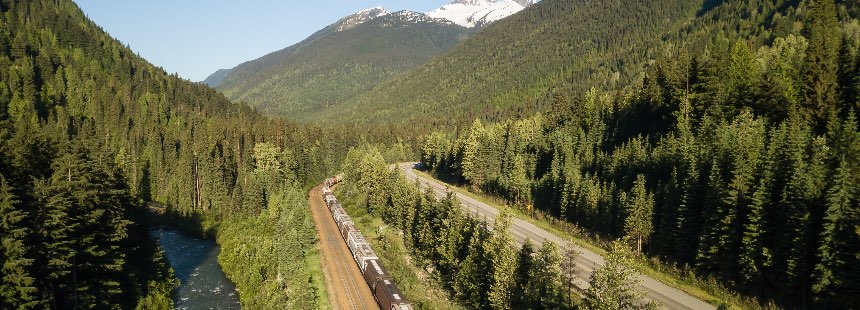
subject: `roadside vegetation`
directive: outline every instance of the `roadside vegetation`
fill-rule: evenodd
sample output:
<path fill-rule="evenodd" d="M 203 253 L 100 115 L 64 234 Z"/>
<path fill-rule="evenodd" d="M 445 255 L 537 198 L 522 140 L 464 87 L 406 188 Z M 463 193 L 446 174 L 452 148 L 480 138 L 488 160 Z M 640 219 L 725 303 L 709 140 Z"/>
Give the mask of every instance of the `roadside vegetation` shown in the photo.
<path fill-rule="evenodd" d="M 614 240 L 626 236 L 631 248 L 654 269 L 682 275 L 680 282 L 657 276 L 668 283 L 701 285 L 714 296 L 706 300 L 725 299 L 736 307 L 753 308 L 774 303 L 779 306 L 834 307 L 857 304 L 860 274 L 847 266 L 860 264 L 860 236 L 855 232 L 860 223 L 860 199 L 856 190 L 860 180 L 860 131 L 858 127 L 860 79 L 858 21 L 851 9 L 830 1 L 813 1 L 800 4 L 803 12 L 795 29 L 763 43 L 747 39 L 716 38 L 706 54 L 690 55 L 687 48 L 670 48 L 647 69 L 642 86 L 626 96 L 618 97 L 617 92 L 592 89 L 583 93 L 554 92 L 548 113 L 486 124 L 477 118 L 468 129 L 457 131 L 437 130 L 426 137 L 421 160 L 431 174 L 498 199 L 526 214 L 539 214 L 559 224 L 565 230 L 590 240 Z"/>
<path fill-rule="evenodd" d="M 605 285 L 596 286 L 584 299 L 570 284 L 574 278 L 576 252 L 562 249 L 550 242 L 538 248 L 531 243 L 521 247 L 516 245 L 509 231 L 511 217 L 505 212 L 491 229 L 487 223 L 464 212 L 452 196 L 438 201 L 431 192 L 423 192 L 405 180 L 398 170 L 392 170 L 378 150 L 366 144 L 350 151 L 344 165 L 346 179 L 337 190 L 348 199 L 353 216 L 367 219 L 366 213 L 385 221 L 368 220 L 363 225 L 370 224 L 370 229 L 401 235 L 412 259 L 439 280 L 451 298 L 465 308 L 515 309 L 575 309 L 586 304 L 597 309 L 610 309 L 622 304 L 635 308 L 652 308 L 657 305 L 641 305 L 638 301 L 641 294 L 635 288 L 638 284 L 630 275 L 634 270 L 622 247 L 617 248 L 618 263 L 594 273 L 607 281 Z"/>

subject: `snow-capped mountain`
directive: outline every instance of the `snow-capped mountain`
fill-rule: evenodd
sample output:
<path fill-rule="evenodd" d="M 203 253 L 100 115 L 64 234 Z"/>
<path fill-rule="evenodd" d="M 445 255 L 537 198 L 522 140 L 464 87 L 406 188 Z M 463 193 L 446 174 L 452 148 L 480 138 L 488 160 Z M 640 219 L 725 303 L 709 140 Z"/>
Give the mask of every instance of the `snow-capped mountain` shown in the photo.
<path fill-rule="evenodd" d="M 425 24 L 430 23 L 442 25 L 456 25 L 452 22 L 443 18 L 435 18 L 431 17 L 426 14 L 412 11 L 405 10 L 403 11 L 395 12 L 389 14 L 386 22 L 381 25 L 383 28 L 390 27 L 401 26 L 411 24 Z"/>
<path fill-rule="evenodd" d="M 390 13 L 383 7 L 381 6 L 363 10 L 345 17 L 332 25 L 338 32 L 350 29 L 366 22 L 380 17 L 387 16 L 396 17 L 390 20 L 393 21 L 397 20 L 401 23 L 413 24 L 424 23 L 451 24 L 455 24 L 447 18 L 437 18 L 431 17 L 426 14 L 407 10 Z M 529 1 L 527 0 L 517 0 L 520 1 Z"/>
<path fill-rule="evenodd" d="M 480 27 L 514 14 L 533 4 L 534 0 L 454 0 L 453 2 L 440 8 L 427 13 L 428 16 L 435 18 L 443 18 L 451 21 L 459 25 L 470 28 L 475 27 Z"/>
<path fill-rule="evenodd" d="M 337 31 L 341 31 L 345 30 L 350 29 L 358 25 L 375 18 L 389 14 L 384 7 L 381 6 L 367 9 L 366 9 L 345 17 L 340 20 L 336 23 L 337 27 Z"/>

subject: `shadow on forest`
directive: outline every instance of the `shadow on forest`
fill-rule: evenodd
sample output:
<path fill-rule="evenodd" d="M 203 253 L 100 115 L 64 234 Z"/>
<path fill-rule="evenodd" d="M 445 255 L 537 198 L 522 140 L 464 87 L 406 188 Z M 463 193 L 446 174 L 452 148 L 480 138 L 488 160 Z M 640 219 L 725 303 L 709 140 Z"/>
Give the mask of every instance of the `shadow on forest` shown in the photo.
<path fill-rule="evenodd" d="M 697 17 L 700 17 L 704 15 L 710 11 L 724 2 L 724 0 L 704 0 L 702 6 L 697 13 Z"/>

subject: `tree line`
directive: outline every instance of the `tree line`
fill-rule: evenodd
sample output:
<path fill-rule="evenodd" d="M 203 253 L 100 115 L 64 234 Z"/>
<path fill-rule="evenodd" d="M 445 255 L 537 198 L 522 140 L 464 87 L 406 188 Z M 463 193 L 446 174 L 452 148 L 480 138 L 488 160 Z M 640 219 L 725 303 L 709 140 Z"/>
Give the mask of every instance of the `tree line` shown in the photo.
<path fill-rule="evenodd" d="M 425 138 L 421 161 L 438 176 L 503 199 L 526 210 L 532 205 L 539 211 L 574 224 L 590 234 L 612 239 L 626 236 L 635 251 L 693 268 L 698 274 L 716 276 L 727 285 L 750 296 L 784 305 L 849 308 L 859 303 L 860 276 L 851 266 L 860 263 L 860 212 L 858 191 L 860 162 L 860 132 L 857 120 L 860 110 L 860 59 L 856 13 L 852 8 L 822 0 L 802 3 L 803 25 L 767 43 L 754 39 L 716 39 L 702 55 L 691 55 L 686 47 L 670 49 L 648 68 L 641 87 L 630 95 L 594 89 L 575 96 L 565 90 L 554 90 L 551 108 L 545 114 L 488 124 L 476 119 L 469 128 L 458 132 L 434 131 Z"/>
<path fill-rule="evenodd" d="M 438 273 L 444 287 L 457 302 L 469 309 L 618 309 L 655 309 L 658 304 L 640 302 L 644 294 L 638 290 L 637 274 L 632 266 L 632 251 L 618 244 L 607 258 L 607 266 L 594 272 L 592 284 L 582 300 L 572 281 L 577 281 L 578 268 L 574 259 L 580 253 L 571 247 L 562 247 L 552 242 L 545 242 L 539 248 L 530 241 L 518 248 L 509 230 L 512 218 L 505 212 L 490 225 L 485 218 L 478 218 L 462 210 L 458 201 L 450 193 L 445 199 L 437 199 L 431 191 L 421 191 L 417 185 L 408 183 L 399 171 L 390 167 L 380 152 L 369 144 L 349 150 L 343 168 L 346 179 L 339 190 L 357 203 L 359 207 L 384 220 L 386 224 L 402 232 L 407 247 L 419 261 L 419 265 L 429 266 Z"/>

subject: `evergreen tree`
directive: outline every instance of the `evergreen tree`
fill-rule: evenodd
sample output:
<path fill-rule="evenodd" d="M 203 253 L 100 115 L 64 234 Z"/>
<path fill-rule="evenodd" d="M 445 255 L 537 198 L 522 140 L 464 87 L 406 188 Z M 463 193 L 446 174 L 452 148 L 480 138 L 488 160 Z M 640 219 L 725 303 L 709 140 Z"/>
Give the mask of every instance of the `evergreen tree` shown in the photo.
<path fill-rule="evenodd" d="M 576 262 L 577 257 L 582 253 L 570 242 L 562 249 L 562 255 L 560 265 L 562 282 L 566 291 L 567 308 L 573 308 L 572 299 L 572 294 L 575 287 L 575 282 L 580 280 L 577 274 L 579 271 Z"/>
<path fill-rule="evenodd" d="M 567 306 L 564 301 L 563 292 L 565 288 L 563 284 L 564 279 L 562 267 L 562 258 L 557 245 L 553 242 L 546 241 L 542 245 L 533 261 L 529 276 L 529 283 L 528 290 L 525 291 L 531 302 L 531 309 L 559 309 Z"/>
<path fill-rule="evenodd" d="M 489 242 L 492 253 L 492 270 L 490 291 L 488 298 L 492 309 L 507 309 L 511 307 L 511 303 L 515 281 L 515 273 L 517 266 L 517 262 L 516 253 L 513 247 L 513 239 L 510 234 L 509 230 L 511 223 L 511 216 L 504 212 L 495 219 L 493 230 L 493 235 Z"/>
<path fill-rule="evenodd" d="M 533 308 L 532 303 L 540 300 L 540 295 L 533 295 L 531 288 L 532 283 L 530 281 L 532 272 L 536 271 L 535 269 L 534 248 L 533 244 L 528 238 L 520 249 L 517 259 L 517 266 L 514 283 L 511 304 L 511 308 L 518 309 L 524 309 Z"/>
<path fill-rule="evenodd" d="M 622 242 L 614 241 L 611 250 L 605 258 L 605 265 L 592 273 L 590 282 L 591 286 L 586 290 L 583 308 L 591 310 L 636 309 L 656 309 L 660 306 L 652 301 L 642 305 L 641 301 L 645 293 L 638 290 L 639 282 L 637 273 L 633 268 L 634 262 L 632 254 Z"/>
<path fill-rule="evenodd" d="M 818 249 L 818 255 L 819 261 L 815 268 L 815 282 L 813 290 L 823 302 L 832 303 L 838 301 L 839 305 L 849 308 L 860 304 L 860 273 L 853 266 L 860 264 L 857 255 L 860 251 L 860 239 L 853 231 L 855 226 L 860 225 L 860 208 L 857 197 L 857 186 L 851 182 L 852 172 L 842 160 L 827 196 L 827 209 L 825 218 L 824 229 L 821 235 L 821 244 Z M 831 304 L 827 307 L 836 306 Z"/>
<path fill-rule="evenodd" d="M 839 27 L 834 0 L 812 0 L 810 4 L 810 8 L 804 28 L 806 37 L 809 41 L 804 78 L 805 89 L 804 94 L 806 109 L 819 130 L 823 129 L 824 123 L 831 114 L 839 112 L 838 77 L 839 67 L 838 62 L 840 43 Z"/>
<path fill-rule="evenodd" d="M 627 217 L 624 224 L 625 230 L 625 235 L 636 241 L 637 249 L 637 253 L 642 253 L 642 243 L 648 241 L 653 230 L 652 224 L 653 216 L 654 199 L 653 195 L 649 193 L 645 187 L 645 180 L 644 175 L 639 174 L 631 190 L 626 206 Z"/>
<path fill-rule="evenodd" d="M 484 223 L 473 219 L 471 224 L 474 232 L 469 240 L 467 255 L 460 264 L 455 284 L 457 295 L 467 307 L 474 308 L 481 308 L 485 309 L 490 308 L 487 299 L 492 269 L 489 264 L 488 257 L 491 249 L 485 247 L 489 242 L 489 231 Z"/>
<path fill-rule="evenodd" d="M 30 234 L 30 229 L 24 224 L 27 214 L 20 209 L 20 202 L 13 193 L 13 189 L 2 174 L 0 174 L 0 237 L 0 276 L 0 308 L 34 308 L 38 302 L 36 294 L 35 280 L 30 273 L 30 269 L 33 263 L 33 259 L 29 257 L 29 251 L 25 243 Z"/>
<path fill-rule="evenodd" d="M 121 304 L 123 291 L 121 285 L 126 280 L 122 270 L 126 260 L 125 254 L 128 250 L 125 244 L 130 223 L 126 209 L 134 205 L 128 186 L 117 173 L 115 169 L 99 165 L 108 161 L 94 159 L 89 151 L 81 146 L 74 146 L 63 156 L 57 159 L 54 166 L 55 174 L 51 177 L 47 205 L 48 210 L 45 224 L 51 233 L 43 235 L 48 250 L 46 254 L 49 285 L 54 290 L 51 297 L 52 303 L 58 307 L 79 307 L 83 305 L 107 306 Z"/>

